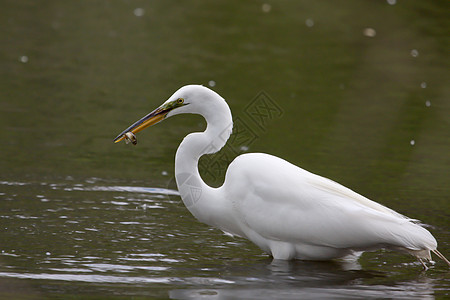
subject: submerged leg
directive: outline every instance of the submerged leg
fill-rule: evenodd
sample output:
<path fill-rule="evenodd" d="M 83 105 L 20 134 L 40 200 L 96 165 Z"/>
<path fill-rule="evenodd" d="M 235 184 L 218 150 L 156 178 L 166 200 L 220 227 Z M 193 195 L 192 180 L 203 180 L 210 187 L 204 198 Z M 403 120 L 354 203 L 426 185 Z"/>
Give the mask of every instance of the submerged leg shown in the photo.
<path fill-rule="evenodd" d="M 426 270 L 427 272 L 428 268 L 427 266 L 421 258 L 418 258 L 419 261 L 422 265 L 424 269 L 425 272 Z"/>

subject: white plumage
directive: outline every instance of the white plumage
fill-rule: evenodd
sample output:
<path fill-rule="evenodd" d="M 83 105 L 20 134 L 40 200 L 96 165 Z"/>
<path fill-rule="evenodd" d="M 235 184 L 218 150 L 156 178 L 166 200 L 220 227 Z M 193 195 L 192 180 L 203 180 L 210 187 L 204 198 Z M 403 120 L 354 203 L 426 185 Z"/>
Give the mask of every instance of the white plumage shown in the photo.
<path fill-rule="evenodd" d="M 430 258 L 428 249 L 436 249 L 437 243 L 433 236 L 425 229 L 411 220 L 377 203 L 365 198 L 337 183 L 306 171 L 276 157 L 264 154 L 250 154 L 240 156 L 230 165 L 223 188 L 227 193 L 227 198 L 234 199 L 233 215 L 239 224 L 244 236 L 250 239 L 275 258 L 282 259 L 296 258 L 310 260 L 322 260 L 345 257 L 356 251 L 365 251 L 380 248 L 404 249 L 422 258 Z M 252 191 L 247 190 L 250 185 Z M 291 188 L 280 188 L 284 186 Z"/>
<path fill-rule="evenodd" d="M 276 259 L 325 260 L 343 258 L 358 258 L 361 252 L 385 248 L 407 252 L 417 257 L 426 269 L 423 259 L 431 260 L 430 251 L 449 263 L 437 250 L 437 242 L 430 232 L 421 226 L 418 222 L 364 197 L 349 189 L 333 181 L 306 171 L 282 159 L 267 154 L 255 153 L 240 155 L 230 165 L 227 171 L 224 184 L 218 188 L 209 187 L 202 179 L 198 170 L 198 160 L 202 155 L 219 151 L 225 144 L 231 133 L 232 127 L 232 118 L 230 110 L 224 99 L 208 88 L 197 85 L 189 85 L 179 89 L 160 107 L 129 127 L 116 138 L 116 142 L 123 140 L 127 132 L 135 133 L 168 117 L 183 113 L 193 113 L 202 115 L 207 120 L 207 129 L 201 133 L 192 133 L 185 137 L 177 151 L 175 161 L 175 174 L 181 197 L 189 210 L 200 221 L 218 228 L 227 233 L 247 238 Z"/>

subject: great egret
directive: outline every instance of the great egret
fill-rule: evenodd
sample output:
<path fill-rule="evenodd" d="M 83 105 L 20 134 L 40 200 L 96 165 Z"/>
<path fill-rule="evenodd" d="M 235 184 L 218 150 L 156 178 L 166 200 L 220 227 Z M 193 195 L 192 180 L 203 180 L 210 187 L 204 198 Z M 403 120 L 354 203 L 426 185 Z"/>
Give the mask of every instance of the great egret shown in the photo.
<path fill-rule="evenodd" d="M 229 166 L 223 186 L 213 189 L 203 181 L 198 170 L 198 160 L 203 155 L 217 152 L 224 146 L 232 131 L 232 116 L 229 107 L 223 98 L 215 92 L 200 85 L 188 85 L 179 89 L 162 105 L 133 124 L 115 138 L 116 143 L 126 139 L 136 143 L 134 134 L 169 117 L 184 113 L 199 114 L 206 119 L 207 127 L 205 131 L 192 133 L 185 137 L 178 148 L 175 158 L 175 177 L 182 200 L 191 213 L 200 221 L 218 228 L 227 233 L 247 238 L 276 259 L 288 260 L 292 259 L 315 260 L 346 259 L 357 259 L 362 252 L 383 248 L 403 251 L 413 255 L 426 267 L 424 261 L 431 261 L 430 250 L 450 265 L 449 261 L 437 250 L 437 242 L 430 232 L 421 226 L 417 222 L 367 198 L 331 180 L 311 173 L 275 156 L 259 153 L 244 154 L 237 157 Z"/>

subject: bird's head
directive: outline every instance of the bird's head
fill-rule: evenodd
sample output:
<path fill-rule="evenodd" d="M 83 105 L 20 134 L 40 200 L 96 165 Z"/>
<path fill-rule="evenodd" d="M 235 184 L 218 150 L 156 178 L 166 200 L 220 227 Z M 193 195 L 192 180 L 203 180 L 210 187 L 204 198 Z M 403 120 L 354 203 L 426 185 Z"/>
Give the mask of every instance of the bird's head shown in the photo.
<path fill-rule="evenodd" d="M 166 101 L 160 106 L 139 120 L 134 123 L 117 136 L 114 140 L 115 143 L 122 141 L 126 138 L 126 134 L 130 132 L 134 134 L 165 119 L 174 115 L 185 113 L 204 114 L 213 113 L 214 107 L 214 99 L 220 99 L 224 101 L 217 93 L 201 85 L 186 85 L 178 90 Z"/>

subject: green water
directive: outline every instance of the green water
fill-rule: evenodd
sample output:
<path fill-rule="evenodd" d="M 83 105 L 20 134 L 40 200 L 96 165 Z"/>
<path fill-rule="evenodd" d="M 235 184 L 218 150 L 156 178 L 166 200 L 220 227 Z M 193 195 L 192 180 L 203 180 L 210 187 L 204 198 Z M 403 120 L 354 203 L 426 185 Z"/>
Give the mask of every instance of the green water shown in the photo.
<path fill-rule="evenodd" d="M 204 122 L 199 116 L 178 116 L 138 134 L 139 145 L 112 144 L 112 139 L 126 127 L 162 103 L 179 87 L 192 82 L 210 86 L 228 101 L 241 134 L 223 152 L 201 159 L 202 173 L 209 184 L 220 185 L 226 165 L 237 153 L 258 151 L 273 154 L 309 170 L 338 181 L 368 197 L 427 224 L 438 241 L 440 252 L 450 257 L 448 168 L 450 164 L 449 5 L 447 1 L 365 1 L 70 1 L 5 1 L 0 4 L 0 204 L 0 298 L 195 298 L 381 298 L 428 299 L 449 297 L 450 282 L 448 270 L 440 260 L 425 274 L 411 256 L 382 251 L 364 254 L 359 265 L 347 266 L 335 263 L 297 262 L 276 263 L 247 240 L 231 238 L 196 221 L 183 206 L 173 182 L 174 156 L 178 144 L 187 133 L 204 129 Z M 262 96 L 276 110 L 261 123 L 250 114 Z"/>

